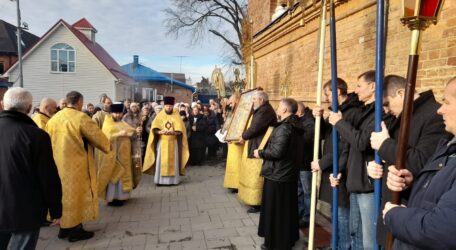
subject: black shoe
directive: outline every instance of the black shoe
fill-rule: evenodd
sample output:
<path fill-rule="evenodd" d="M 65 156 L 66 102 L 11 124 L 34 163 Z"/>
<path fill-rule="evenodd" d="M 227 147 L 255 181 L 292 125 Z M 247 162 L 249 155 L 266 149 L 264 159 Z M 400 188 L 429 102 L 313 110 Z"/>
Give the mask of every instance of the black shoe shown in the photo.
<path fill-rule="evenodd" d="M 51 221 L 45 220 L 42 224 L 41 226 L 44 227 L 48 227 L 53 223 Z"/>
<path fill-rule="evenodd" d="M 115 199 L 110 202 L 108 202 L 108 206 L 118 207 L 123 206 L 124 202 L 123 200 L 117 200 Z"/>
<path fill-rule="evenodd" d="M 260 206 L 253 206 L 247 210 L 247 213 L 256 213 L 260 212 Z"/>
<path fill-rule="evenodd" d="M 73 229 L 74 228 L 67 228 L 69 229 L 61 228 L 60 229 L 58 234 L 58 238 L 62 239 L 67 238 L 70 233 Z"/>
<path fill-rule="evenodd" d="M 231 193 L 238 193 L 238 189 L 233 189 L 231 188 L 229 189 Z"/>
<path fill-rule="evenodd" d="M 68 237 L 69 242 L 74 242 L 82 240 L 86 240 L 91 238 L 94 236 L 94 232 L 91 232 L 84 230 L 82 226 L 81 227 L 74 229 L 71 231 Z"/>

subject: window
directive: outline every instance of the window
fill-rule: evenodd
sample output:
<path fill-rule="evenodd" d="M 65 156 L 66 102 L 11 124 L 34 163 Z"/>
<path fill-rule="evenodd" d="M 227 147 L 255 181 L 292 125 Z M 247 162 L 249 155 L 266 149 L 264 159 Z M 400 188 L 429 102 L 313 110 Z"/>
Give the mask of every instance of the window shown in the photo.
<path fill-rule="evenodd" d="M 67 44 L 61 43 L 60 43 L 51 47 L 51 71 L 54 72 L 75 72 L 75 51 L 72 47 Z"/>

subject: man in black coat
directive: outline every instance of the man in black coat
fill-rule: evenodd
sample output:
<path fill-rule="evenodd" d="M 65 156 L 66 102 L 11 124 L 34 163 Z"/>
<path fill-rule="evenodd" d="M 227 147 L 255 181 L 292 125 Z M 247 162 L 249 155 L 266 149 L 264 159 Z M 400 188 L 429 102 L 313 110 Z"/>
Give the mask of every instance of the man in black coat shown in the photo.
<path fill-rule="evenodd" d="M 339 184 L 338 217 L 338 245 L 340 249 L 350 249 L 351 245 L 351 241 L 349 221 L 350 210 L 349 209 L 349 193 L 347 192 L 346 183 L 347 152 L 346 147 L 348 147 L 347 141 L 342 138 L 339 141 L 339 171 L 342 177 Z M 321 126 L 321 130 L 324 140 L 322 157 L 317 161 L 311 163 L 313 171 L 322 171 L 320 190 L 320 199 L 332 205 L 332 188 L 330 184 L 329 177 L 333 172 L 333 149 L 332 134 L 333 128 L 327 120 L 322 120 Z M 342 78 L 337 78 L 337 97 L 339 108 L 345 121 L 352 125 L 358 124 L 359 115 L 361 112 L 362 103 L 358 100 L 358 96 L 354 93 L 348 93 L 348 85 Z M 325 97 L 331 108 L 332 102 L 332 92 L 331 79 L 323 87 Z M 315 107 L 313 112 L 315 116 L 322 116 L 322 109 L 319 107 Z"/>
<path fill-rule="evenodd" d="M 190 122 L 191 132 L 189 139 L 189 144 L 190 154 L 189 165 L 201 165 L 205 159 L 206 143 L 207 120 L 203 116 L 200 111 L 197 105 L 192 110 L 192 114 L 189 119 Z"/>
<path fill-rule="evenodd" d="M 61 196 L 62 196 L 61 184 L 53 157 L 51 142 L 48 134 L 37 127 L 31 118 L 27 116 L 32 107 L 32 95 L 27 91 L 21 88 L 11 88 L 5 94 L 3 101 L 4 111 L 0 115 L 0 172 L 0 249 L 35 249 L 38 238 L 40 227 L 46 220 L 46 215 L 49 210 L 53 225 L 57 225 L 62 214 Z"/>
<path fill-rule="evenodd" d="M 300 120 L 295 114 L 297 110 L 297 103 L 294 99 L 286 98 L 281 100 L 277 111 L 280 121 L 274 129 L 264 149 L 254 150 L 254 157 L 263 159 L 261 174 L 264 178 L 264 183 L 262 197 L 262 203 L 259 223 L 258 236 L 266 238 L 261 249 L 280 249 L 282 250 L 291 249 L 295 243 L 299 238 L 297 192 L 297 180 L 299 177 L 299 153 L 298 146 L 304 129 Z"/>
<path fill-rule="evenodd" d="M 451 133 L 452 139 L 442 139 L 438 144 L 436 150 L 422 169 L 417 174 L 408 169 L 398 170 L 392 165 L 388 169 L 387 185 L 390 190 L 398 192 L 405 191 L 403 195 L 410 194 L 407 205 L 394 205 L 388 202 L 383 211 L 384 222 L 395 238 L 393 249 L 456 249 L 456 168 L 456 78 L 452 78 L 446 88 L 444 94 L 444 102 L 437 112 L 443 116 L 446 131 Z"/>
<path fill-rule="evenodd" d="M 260 90 L 255 93 L 252 97 L 253 107 L 254 110 L 252 120 L 250 126 L 242 135 L 239 141 L 242 143 L 245 141 L 249 140 L 248 149 L 248 158 L 254 158 L 253 151 L 258 148 L 267 130 L 271 126 L 275 126 L 277 119 L 276 114 L 272 106 L 270 105 L 268 96 L 265 92 Z"/>
<path fill-rule="evenodd" d="M 298 197 L 299 219 L 300 228 L 308 227 L 310 219 L 310 211 L 311 181 L 312 177 L 311 168 L 311 162 L 313 157 L 314 137 L 315 124 L 315 120 L 312 114 L 312 110 L 305 106 L 303 102 L 298 102 L 298 109 L 296 113 L 304 128 L 304 131 L 301 137 L 302 139 L 298 146 L 300 154 L 299 165 L 300 171 L 298 181 Z"/>
<path fill-rule="evenodd" d="M 358 78 L 358 83 L 355 92 L 358 96 L 359 100 L 364 103 L 357 124 L 353 125 L 342 118 L 342 113 L 330 112 L 329 123 L 336 127 L 342 139 L 346 141 L 348 146 L 344 150 L 348 150 L 347 171 L 347 176 L 346 183 L 347 189 L 350 194 L 350 229 L 354 244 L 353 249 L 373 249 L 373 233 L 374 223 L 373 219 L 375 211 L 374 202 L 374 188 L 373 183 L 367 174 L 366 164 L 373 160 L 375 151 L 371 148 L 370 141 L 371 134 L 374 130 L 375 114 L 374 104 L 375 100 L 375 71 L 371 70 L 361 74 Z"/>
<path fill-rule="evenodd" d="M 414 93 L 413 113 L 412 116 L 405 162 L 408 169 L 416 177 L 435 150 L 438 143 L 443 137 L 450 137 L 445 131 L 443 120 L 441 116 L 437 114 L 440 104 L 436 102 L 432 90 L 421 93 L 422 94 Z M 405 95 L 405 88 L 407 84 L 407 80 L 401 76 L 391 75 L 385 77 L 383 85 L 384 100 L 384 104 L 392 115 L 396 117 L 387 130 L 385 123 L 382 123 L 382 132 L 373 132 L 371 136 L 371 145 L 373 149 L 378 150 L 380 156 L 387 166 L 396 164 L 396 155 L 397 151 L 401 117 Z M 383 168 L 373 162 L 368 164 L 368 173 L 371 178 L 376 179 L 382 178 Z M 386 247 L 386 229 L 381 221 L 377 225 L 377 242 Z M 383 184 L 382 197 L 383 204 L 390 200 L 390 194 L 388 189 Z"/>
<path fill-rule="evenodd" d="M 275 126 L 277 122 L 277 117 L 275 112 L 272 106 L 270 105 L 269 100 L 267 93 L 261 90 L 257 90 L 252 97 L 253 109 L 254 109 L 251 122 L 249 128 L 244 132 L 239 140 L 239 143 L 243 143 L 248 140 L 248 149 L 247 158 L 255 158 L 253 154 L 254 150 L 258 149 L 269 127 Z M 254 213 L 259 212 L 259 208 L 258 204 L 247 204 L 252 206 L 246 211 L 249 213 Z M 241 189 L 240 194 L 243 193 Z"/>

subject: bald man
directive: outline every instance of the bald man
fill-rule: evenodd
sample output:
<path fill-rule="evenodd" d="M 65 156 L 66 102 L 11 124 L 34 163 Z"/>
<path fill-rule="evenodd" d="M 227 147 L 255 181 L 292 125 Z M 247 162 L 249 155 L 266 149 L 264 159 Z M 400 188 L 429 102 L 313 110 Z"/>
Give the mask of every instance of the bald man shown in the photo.
<path fill-rule="evenodd" d="M 36 112 L 32 119 L 36 123 L 39 128 L 44 129 L 46 125 L 49 120 L 57 111 L 57 106 L 56 101 L 50 98 L 46 97 L 41 100 L 39 108 L 39 111 Z"/>

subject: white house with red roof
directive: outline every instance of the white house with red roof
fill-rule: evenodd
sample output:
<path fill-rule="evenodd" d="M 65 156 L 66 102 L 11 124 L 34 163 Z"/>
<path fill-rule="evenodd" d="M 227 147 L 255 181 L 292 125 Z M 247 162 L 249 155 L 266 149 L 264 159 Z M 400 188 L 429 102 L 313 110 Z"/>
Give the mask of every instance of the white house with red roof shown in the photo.
<path fill-rule="evenodd" d="M 70 91 L 75 90 L 81 92 L 84 96 L 84 103 L 98 103 L 100 94 L 105 93 L 115 101 L 133 97 L 134 89 L 134 81 L 122 69 L 119 65 L 100 44 L 96 43 L 96 36 L 97 30 L 84 18 L 71 25 L 61 19 L 41 37 L 39 41 L 23 55 L 23 66 L 24 88 L 32 92 L 34 104 L 38 104 L 43 97 L 52 97 L 57 101 Z M 17 81 L 19 70 L 17 62 L 4 74 L 16 87 L 20 83 Z"/>

